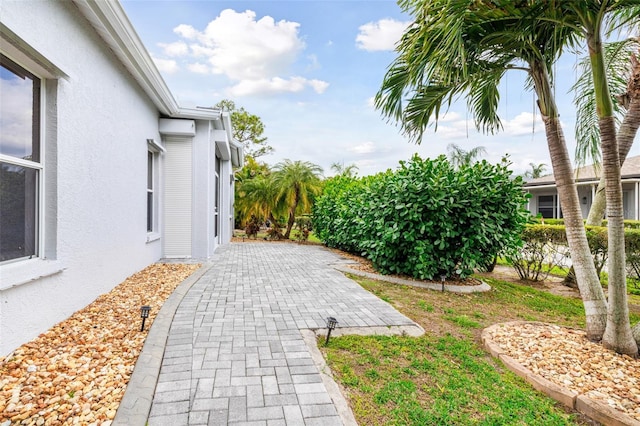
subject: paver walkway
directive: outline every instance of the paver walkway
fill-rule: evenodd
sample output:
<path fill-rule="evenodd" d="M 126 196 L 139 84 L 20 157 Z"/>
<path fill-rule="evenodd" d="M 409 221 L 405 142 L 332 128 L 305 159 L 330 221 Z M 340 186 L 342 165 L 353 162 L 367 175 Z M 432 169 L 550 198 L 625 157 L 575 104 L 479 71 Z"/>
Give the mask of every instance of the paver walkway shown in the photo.
<path fill-rule="evenodd" d="M 341 260 L 339 256 L 319 246 L 270 243 L 236 243 L 219 247 L 212 261 L 213 265 L 189 290 L 180 304 L 171 325 L 148 421 L 148 426 L 169 425 L 339 425 L 343 424 L 319 371 L 303 338 L 301 330 L 325 328 L 327 316 L 337 317 L 340 327 L 413 326 L 412 321 L 331 267 Z"/>

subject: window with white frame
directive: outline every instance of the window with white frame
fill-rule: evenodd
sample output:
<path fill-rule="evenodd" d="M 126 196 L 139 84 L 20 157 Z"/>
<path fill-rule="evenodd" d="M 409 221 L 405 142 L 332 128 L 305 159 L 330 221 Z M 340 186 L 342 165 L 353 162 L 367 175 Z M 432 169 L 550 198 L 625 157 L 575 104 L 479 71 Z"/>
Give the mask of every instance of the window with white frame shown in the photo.
<path fill-rule="evenodd" d="M 0 54 L 0 131 L 0 262 L 23 258 L 30 258 L 39 255 L 40 225 L 41 208 L 40 203 L 44 169 L 41 142 L 41 79 L 37 77 L 4 55 Z"/>
<path fill-rule="evenodd" d="M 147 232 L 153 232 L 155 224 L 154 213 L 155 210 L 154 205 L 154 183 L 155 171 L 154 162 L 155 164 L 154 154 L 152 151 L 148 151 L 147 160 Z"/>
<path fill-rule="evenodd" d="M 559 201 L 557 195 L 539 195 L 538 198 L 538 213 L 544 218 L 551 218 L 549 219 L 562 218 L 563 216 L 561 207 L 558 205 Z"/>
<path fill-rule="evenodd" d="M 158 199 L 159 193 L 158 187 L 159 183 L 159 155 L 167 151 L 164 147 L 153 139 L 147 139 L 147 189 L 146 193 L 147 229 L 147 233 L 151 233 L 155 234 L 159 232 L 158 223 L 158 209 L 159 203 Z M 149 241 L 157 239 L 157 235 Z"/>

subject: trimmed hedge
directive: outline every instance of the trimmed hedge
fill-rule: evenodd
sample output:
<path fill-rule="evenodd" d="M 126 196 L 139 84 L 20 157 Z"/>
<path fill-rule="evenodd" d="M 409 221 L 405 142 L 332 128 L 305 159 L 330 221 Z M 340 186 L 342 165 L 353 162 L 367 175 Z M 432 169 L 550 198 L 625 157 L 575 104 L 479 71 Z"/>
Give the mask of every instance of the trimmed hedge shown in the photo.
<path fill-rule="evenodd" d="M 564 219 L 545 219 L 538 217 L 532 216 L 530 219 L 530 223 L 536 224 L 551 225 L 564 225 Z M 640 221 L 634 220 L 624 220 L 624 227 L 628 229 L 640 229 Z M 605 218 L 602 223 L 602 226 L 606 228 L 608 223 Z"/>
<path fill-rule="evenodd" d="M 399 169 L 361 178 L 336 177 L 327 181 L 322 196 L 316 200 L 313 212 L 313 226 L 317 237 L 328 246 L 359 254 L 369 258 L 380 272 L 388 274 L 406 274 L 419 279 L 434 279 L 442 275 L 466 278 L 477 268 L 482 268 L 492 263 L 498 253 L 516 249 L 520 244 L 520 235 L 529 217 L 525 207 L 528 196 L 522 190 L 522 178 L 513 176 L 506 161 L 496 166 L 484 161 L 455 170 L 444 156 L 424 160 L 416 155 L 409 161 L 400 163 Z"/>
<path fill-rule="evenodd" d="M 565 228 L 563 225 L 534 225 L 528 224 L 522 234 L 522 239 L 526 247 L 544 247 L 544 243 L 563 246 L 568 246 Z M 608 242 L 608 231 L 606 227 L 594 227 L 588 226 L 586 229 L 586 234 L 592 256 L 597 270 L 599 274 L 607 260 Z M 627 262 L 627 268 L 630 276 L 634 278 L 640 278 L 640 229 L 632 228 L 625 228 L 625 251 Z M 521 253 L 510 258 L 511 262 L 519 262 L 520 266 L 526 262 L 529 269 L 533 269 L 532 265 L 528 265 L 537 261 L 542 256 L 538 253 L 526 260 Z M 530 276 L 525 278 L 533 279 Z"/>
<path fill-rule="evenodd" d="M 534 225 L 528 224 L 523 231 L 522 236 L 522 240 L 526 242 L 531 240 L 548 241 L 557 244 L 568 245 L 566 237 L 566 233 L 564 225 Z M 607 227 L 595 227 L 589 226 L 585 228 L 591 250 L 607 249 L 608 234 Z M 640 252 L 640 229 L 630 228 L 625 228 L 625 249 L 630 252 Z"/>

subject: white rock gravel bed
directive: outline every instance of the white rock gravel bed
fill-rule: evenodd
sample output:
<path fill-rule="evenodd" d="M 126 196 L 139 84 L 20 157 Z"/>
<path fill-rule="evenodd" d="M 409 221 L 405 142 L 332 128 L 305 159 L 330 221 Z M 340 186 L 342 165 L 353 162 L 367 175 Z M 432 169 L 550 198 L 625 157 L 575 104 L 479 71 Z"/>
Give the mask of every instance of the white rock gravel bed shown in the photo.
<path fill-rule="evenodd" d="M 121 400 L 150 326 L 163 303 L 180 283 L 200 267 L 196 264 L 159 264 L 154 264 L 131 276 L 108 293 L 100 296 L 91 304 L 50 329 L 32 341 L 21 346 L 8 356 L 0 359 L 0 426 L 15 425 L 67 425 L 76 424 L 102 426 L 110 425 Z M 146 321 L 145 330 L 141 332 L 140 308 L 143 304 L 151 306 L 150 316 Z"/>
<path fill-rule="evenodd" d="M 504 352 L 530 371 L 552 382 L 605 404 L 640 421 L 640 360 L 606 350 L 602 345 L 588 341 L 584 331 L 547 324 L 535 323 L 518 323 L 493 328 L 489 338 Z"/>

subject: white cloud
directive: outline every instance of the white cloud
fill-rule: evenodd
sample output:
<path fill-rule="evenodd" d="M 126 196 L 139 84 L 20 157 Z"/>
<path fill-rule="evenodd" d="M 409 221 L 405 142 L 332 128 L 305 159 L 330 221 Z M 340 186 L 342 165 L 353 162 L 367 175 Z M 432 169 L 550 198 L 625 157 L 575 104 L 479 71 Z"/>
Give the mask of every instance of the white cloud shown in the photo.
<path fill-rule="evenodd" d="M 392 19 L 382 19 L 376 22 L 370 22 L 359 27 L 359 32 L 356 38 L 356 46 L 360 49 L 368 51 L 386 51 L 394 49 L 396 44 L 400 39 L 409 22 L 403 22 Z"/>
<path fill-rule="evenodd" d="M 175 33 L 187 39 L 196 39 L 198 35 L 198 31 L 193 28 L 192 26 L 184 24 L 182 24 L 174 28 L 174 33 Z"/>
<path fill-rule="evenodd" d="M 505 133 L 514 136 L 531 135 L 535 130 L 535 133 L 544 132 L 544 125 L 539 114 L 533 114 L 529 112 L 522 112 L 512 119 L 508 121 L 503 122 Z"/>
<path fill-rule="evenodd" d="M 288 79 L 277 77 L 269 79 L 263 79 L 243 80 L 232 87 L 228 89 L 228 94 L 236 96 L 244 96 L 254 94 L 268 94 L 288 92 L 289 93 L 295 93 L 303 91 L 305 88 L 310 87 L 317 93 L 321 94 L 328 87 L 328 83 L 317 80 L 308 80 L 302 77 L 296 76 Z"/>
<path fill-rule="evenodd" d="M 374 143 L 370 141 L 351 147 L 347 148 L 348 151 L 357 154 L 368 154 L 372 153 L 376 151 L 376 148 Z"/>
<path fill-rule="evenodd" d="M 312 71 L 310 70 L 315 70 L 320 68 L 320 65 L 317 57 L 315 54 L 307 55 L 307 59 L 309 60 L 309 65 L 307 66 L 307 70 Z"/>
<path fill-rule="evenodd" d="M 469 137 L 469 133 L 475 133 L 475 128 L 472 123 L 468 123 L 469 127 L 468 127 L 464 120 L 459 120 L 461 121 L 452 122 L 451 125 L 445 126 L 439 125 L 435 133 L 439 139 L 453 140 L 456 139 L 465 139 Z"/>
<path fill-rule="evenodd" d="M 277 22 L 271 16 L 266 16 L 256 21 L 256 13 L 250 10 L 240 13 L 230 9 L 226 9 L 215 19 L 209 23 L 203 32 L 196 32 L 195 37 L 201 46 L 209 49 L 209 62 L 216 70 L 234 80 L 257 79 L 273 77 L 287 69 L 295 60 L 300 52 L 305 48 L 305 44 L 298 36 L 299 23 L 282 20 Z M 181 32 L 190 37 L 195 36 L 191 30 Z"/>
<path fill-rule="evenodd" d="M 189 50 L 188 45 L 181 41 L 167 44 L 165 43 L 161 43 L 157 44 L 163 49 L 164 54 L 171 57 L 184 56 L 188 54 Z"/>
<path fill-rule="evenodd" d="M 329 83 L 321 80 L 314 79 L 312 80 L 308 80 L 307 82 L 309 86 L 313 88 L 313 89 L 316 93 L 321 94 L 325 92 L 329 85 Z"/>
<path fill-rule="evenodd" d="M 451 111 L 449 111 L 439 118 L 439 122 L 444 123 L 459 122 L 463 124 L 464 126 L 465 121 L 464 121 L 459 113 Z"/>
<path fill-rule="evenodd" d="M 226 92 L 236 96 L 244 96 L 254 94 L 294 93 L 310 88 L 320 95 L 326 90 L 329 83 L 319 80 L 287 75 L 291 67 L 299 58 L 306 45 L 299 36 L 300 23 L 283 20 L 276 21 L 270 15 L 257 19 L 254 11 L 237 12 L 231 9 L 225 9 L 201 31 L 190 25 L 182 24 L 173 29 L 175 33 L 189 41 L 188 47 L 190 56 L 197 60 L 186 66 L 191 72 L 203 74 L 208 73 L 224 75 L 235 83 Z M 165 54 L 169 55 L 183 53 L 187 45 L 183 40 L 165 46 Z M 320 67 L 316 56 L 309 55 L 309 71 Z"/>
<path fill-rule="evenodd" d="M 171 59 L 164 59 L 152 57 L 153 61 L 161 72 L 165 72 L 169 74 L 175 73 L 180 69 L 176 61 Z"/>
<path fill-rule="evenodd" d="M 201 63 L 192 63 L 187 65 L 187 69 L 192 72 L 200 74 L 207 74 L 211 72 L 210 68 L 206 65 Z"/>

